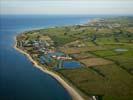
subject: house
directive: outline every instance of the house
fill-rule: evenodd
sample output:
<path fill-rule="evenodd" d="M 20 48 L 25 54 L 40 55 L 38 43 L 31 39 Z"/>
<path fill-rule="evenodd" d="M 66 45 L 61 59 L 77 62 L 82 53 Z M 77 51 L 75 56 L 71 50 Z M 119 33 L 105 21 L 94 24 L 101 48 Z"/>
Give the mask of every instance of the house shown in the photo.
<path fill-rule="evenodd" d="M 112 25 L 113 27 L 118 28 L 122 25 L 120 24 L 116 23 Z"/>
<path fill-rule="evenodd" d="M 39 59 L 42 64 L 47 64 L 51 62 L 51 58 L 47 57 L 49 56 L 43 55 L 42 56 L 41 55 Z"/>
<path fill-rule="evenodd" d="M 34 49 L 38 50 L 40 47 L 40 46 L 39 42 L 35 41 L 34 41 L 33 45 Z"/>
<path fill-rule="evenodd" d="M 71 60 L 73 58 L 69 57 L 66 57 L 60 56 L 56 58 L 59 60 Z"/>
<path fill-rule="evenodd" d="M 24 47 L 31 47 L 32 45 L 32 43 L 31 42 L 27 40 L 28 41 L 23 41 L 22 43 Z"/>
<path fill-rule="evenodd" d="M 42 36 L 41 35 L 40 40 L 44 42 L 46 46 L 49 46 L 54 44 L 53 40 L 48 36 Z"/>

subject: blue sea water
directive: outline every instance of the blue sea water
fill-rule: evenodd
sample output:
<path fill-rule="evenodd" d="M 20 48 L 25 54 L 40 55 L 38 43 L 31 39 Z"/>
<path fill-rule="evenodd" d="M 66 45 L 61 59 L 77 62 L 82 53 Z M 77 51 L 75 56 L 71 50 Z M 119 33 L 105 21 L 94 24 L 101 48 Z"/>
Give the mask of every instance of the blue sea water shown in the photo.
<path fill-rule="evenodd" d="M 93 17 L 83 16 L 58 16 L 38 15 L 0 15 L 0 100 L 71 100 L 71 96 L 68 93 L 55 79 L 48 75 L 42 72 L 38 69 L 34 67 L 30 61 L 25 56 L 14 49 L 13 46 L 15 42 L 13 37 L 17 35 L 21 32 L 38 28 L 45 28 L 54 26 L 69 25 L 85 23 L 87 21 Z"/>

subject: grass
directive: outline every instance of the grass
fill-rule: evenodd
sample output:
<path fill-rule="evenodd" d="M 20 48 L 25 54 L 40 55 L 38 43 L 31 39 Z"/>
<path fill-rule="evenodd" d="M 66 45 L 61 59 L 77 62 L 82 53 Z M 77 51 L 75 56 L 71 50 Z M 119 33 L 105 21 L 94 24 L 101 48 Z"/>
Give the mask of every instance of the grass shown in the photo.
<path fill-rule="evenodd" d="M 107 44 L 109 45 L 103 45 L 103 47 L 107 49 L 104 50 L 94 49 L 88 52 L 88 54 L 90 53 L 96 57 L 100 57 L 105 59 L 110 60 L 114 62 L 114 64 L 103 65 L 99 65 L 91 67 L 86 67 L 78 69 L 68 70 L 59 70 L 58 72 L 60 73 L 67 79 L 72 83 L 81 91 L 87 95 L 89 96 L 92 95 L 99 95 L 103 96 L 103 100 L 129 100 L 133 99 L 133 95 L 132 97 L 133 91 L 132 92 L 133 87 L 132 85 L 133 81 L 133 77 L 131 73 L 133 73 L 133 62 L 132 64 L 133 58 L 133 49 L 131 45 L 125 44 L 117 44 L 113 45 Z M 115 49 L 118 48 L 123 48 L 129 50 L 125 52 L 116 52 Z M 96 47 L 92 46 L 94 47 L 93 48 L 98 48 Z M 93 62 L 89 62 L 90 64 Z M 97 61 L 94 62 L 97 63 Z M 91 48 L 93 47 L 89 47 Z M 130 70 L 130 74 L 129 72 Z"/>
<path fill-rule="evenodd" d="M 59 36 L 53 35 L 55 36 L 51 36 L 52 40 L 54 41 L 56 46 L 61 46 L 67 43 L 74 41 L 75 39 L 71 37 L 65 36 Z"/>
<path fill-rule="evenodd" d="M 102 57 L 111 56 L 117 55 L 118 53 L 111 50 L 104 50 L 102 51 L 98 51 L 92 52 L 95 54 Z"/>
<path fill-rule="evenodd" d="M 89 58 L 80 60 L 79 61 L 84 64 L 88 67 L 92 66 L 105 65 L 112 64 L 114 62 L 101 58 Z"/>
<path fill-rule="evenodd" d="M 129 100 L 133 98 L 132 93 L 132 91 L 130 91 L 133 87 L 131 83 L 133 82 L 133 77 L 130 75 L 128 73 L 117 66 L 113 64 L 112 65 L 93 67 L 98 70 L 106 76 L 104 77 L 103 77 L 96 72 L 97 71 L 92 70 L 89 68 L 83 68 L 71 70 L 60 70 L 59 73 L 60 73 L 68 79 L 77 87 L 83 92 L 88 95 L 104 95 L 103 98 L 103 100 Z"/>
<path fill-rule="evenodd" d="M 71 54 L 72 57 L 77 60 L 88 58 L 92 58 L 97 56 L 91 54 L 87 52 L 82 52 L 84 53 L 75 54 Z"/>

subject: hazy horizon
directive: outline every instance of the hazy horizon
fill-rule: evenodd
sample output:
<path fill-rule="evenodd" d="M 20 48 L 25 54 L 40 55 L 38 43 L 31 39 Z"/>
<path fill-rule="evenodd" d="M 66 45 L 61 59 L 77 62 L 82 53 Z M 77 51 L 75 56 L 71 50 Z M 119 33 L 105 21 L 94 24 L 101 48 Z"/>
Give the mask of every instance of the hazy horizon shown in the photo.
<path fill-rule="evenodd" d="M 70 0 L 37 0 L 39 1 L 31 0 L 11 0 L 1 0 L 0 3 L 0 15 L 133 15 L 133 1 L 131 0 L 124 1 L 116 0 Z"/>

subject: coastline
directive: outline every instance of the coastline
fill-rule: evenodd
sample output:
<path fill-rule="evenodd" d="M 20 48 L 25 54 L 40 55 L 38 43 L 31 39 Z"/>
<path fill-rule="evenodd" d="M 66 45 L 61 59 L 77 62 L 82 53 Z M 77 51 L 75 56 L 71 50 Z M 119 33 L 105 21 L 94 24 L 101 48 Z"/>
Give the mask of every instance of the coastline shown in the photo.
<path fill-rule="evenodd" d="M 16 36 L 14 37 L 15 41 L 14 49 L 15 49 L 21 53 L 27 56 L 29 60 L 33 63 L 33 66 L 39 69 L 45 73 L 49 74 L 51 76 L 59 82 L 67 91 L 71 96 L 72 98 L 72 100 L 84 100 L 84 98 L 71 86 L 63 80 L 60 76 L 53 72 L 48 70 L 47 68 L 43 68 L 39 65 L 38 64 L 36 61 L 34 61 L 30 55 L 22 50 L 18 48 L 17 47 L 17 43 Z"/>

